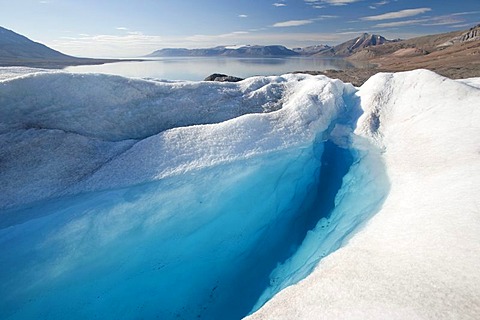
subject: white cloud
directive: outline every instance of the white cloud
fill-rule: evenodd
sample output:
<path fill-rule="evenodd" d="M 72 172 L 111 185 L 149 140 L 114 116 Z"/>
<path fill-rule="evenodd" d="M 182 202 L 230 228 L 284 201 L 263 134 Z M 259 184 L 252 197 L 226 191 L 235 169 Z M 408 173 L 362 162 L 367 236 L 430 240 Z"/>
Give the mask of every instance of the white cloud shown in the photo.
<path fill-rule="evenodd" d="M 319 15 L 321 16 L 317 16 L 319 17 L 314 20 L 320 20 L 329 19 L 338 18 L 338 16 L 334 15 Z"/>
<path fill-rule="evenodd" d="M 241 14 L 237 16 L 240 18 L 247 18 L 248 16 L 249 15 Z"/>
<path fill-rule="evenodd" d="M 465 21 L 457 18 L 449 17 L 438 17 L 436 18 L 429 19 L 428 23 L 423 24 L 421 25 L 428 26 L 436 26 L 449 25 L 456 24 L 464 22 Z"/>
<path fill-rule="evenodd" d="M 471 11 L 469 12 L 461 12 L 450 14 L 452 16 L 456 16 L 467 15 L 476 14 L 480 13 L 480 11 Z"/>
<path fill-rule="evenodd" d="M 451 28 L 465 28 L 474 26 L 470 23 L 466 23 L 464 24 L 458 24 L 450 26 L 448 27 Z"/>
<path fill-rule="evenodd" d="M 124 27 L 116 27 L 116 30 L 120 30 L 125 31 L 129 29 L 125 27 Z"/>
<path fill-rule="evenodd" d="M 284 3 L 273 3 L 272 5 L 276 7 L 283 7 L 288 6 Z"/>
<path fill-rule="evenodd" d="M 364 1 L 362 0 L 304 0 L 305 3 L 315 9 L 319 9 L 324 8 L 328 5 L 333 6 L 342 6 L 350 4 L 361 1 Z"/>
<path fill-rule="evenodd" d="M 373 4 L 368 7 L 371 9 L 376 9 L 381 6 L 388 4 L 391 1 L 379 1 L 381 2 L 371 3 Z"/>
<path fill-rule="evenodd" d="M 372 16 L 362 17 L 361 20 L 370 21 L 376 21 L 394 19 L 409 17 L 421 14 L 426 12 L 431 11 L 431 8 L 419 8 L 415 9 L 407 9 L 394 12 L 389 12 L 384 14 Z"/>
<path fill-rule="evenodd" d="M 321 5 L 322 3 L 334 6 L 342 6 L 357 2 L 358 2 L 363 0 L 304 0 L 305 2 L 316 5 Z"/>
<path fill-rule="evenodd" d="M 424 22 L 428 21 L 428 19 L 414 19 L 416 20 L 412 20 L 398 21 L 394 22 L 382 23 L 375 25 L 375 27 L 395 27 L 413 25 L 418 25 Z"/>
<path fill-rule="evenodd" d="M 300 26 L 310 24 L 314 22 L 311 20 L 290 20 L 288 21 L 279 22 L 274 24 L 273 23 L 273 27 L 289 27 Z"/>
<path fill-rule="evenodd" d="M 454 13 L 447 15 L 428 17 L 420 19 L 416 19 L 383 23 L 379 23 L 373 27 L 397 27 L 413 25 L 430 26 L 437 26 L 459 24 L 466 21 L 460 18 L 460 17 L 464 15 L 471 14 L 470 12 L 462 12 L 458 13 Z"/>
<path fill-rule="evenodd" d="M 323 2 L 325 2 L 334 6 L 340 6 L 349 4 L 360 1 L 362 0 L 326 0 Z"/>
<path fill-rule="evenodd" d="M 110 35 L 84 35 L 77 37 L 60 38 L 52 43 L 46 44 L 67 54 L 83 57 L 128 57 L 144 55 L 160 47 L 166 39 L 163 37 L 146 35 L 138 32 L 134 34 Z"/>

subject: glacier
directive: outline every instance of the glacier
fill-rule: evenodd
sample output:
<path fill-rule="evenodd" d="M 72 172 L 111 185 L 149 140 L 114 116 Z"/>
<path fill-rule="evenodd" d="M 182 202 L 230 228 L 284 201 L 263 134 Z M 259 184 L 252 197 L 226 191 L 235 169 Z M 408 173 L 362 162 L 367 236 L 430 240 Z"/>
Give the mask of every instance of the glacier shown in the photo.
<path fill-rule="evenodd" d="M 394 74 L 378 74 L 360 88 L 321 76 L 291 75 L 249 78 L 238 83 L 224 83 L 144 80 L 97 74 L 76 74 L 24 68 L 1 68 L 0 89 L 0 317 L 7 319 L 77 319 L 92 318 L 113 319 L 152 318 L 169 319 L 238 319 L 250 314 L 253 319 L 308 318 L 344 318 L 353 315 L 376 315 L 365 311 L 371 300 L 354 305 L 366 281 L 380 295 L 384 279 L 378 273 L 362 275 L 359 279 L 343 274 L 358 266 L 350 275 L 359 275 L 366 267 L 377 271 L 383 260 L 373 267 L 365 261 L 391 258 L 376 255 L 369 246 L 384 234 L 385 247 L 396 248 L 388 254 L 399 254 L 410 264 L 409 252 L 419 250 L 402 237 L 396 239 L 394 230 L 403 230 L 402 214 L 412 221 L 420 218 L 404 214 L 402 196 L 438 194 L 416 185 L 416 166 L 429 171 L 453 151 L 467 161 L 466 151 L 478 146 L 478 126 L 459 126 L 459 121 L 468 112 L 473 120 L 478 113 L 478 80 L 452 81 L 425 70 Z M 478 192 L 478 163 L 465 161 L 465 168 L 476 168 L 460 182 L 454 172 L 443 177 L 443 184 L 457 182 L 466 196 Z M 480 260 L 473 254 L 454 270 L 465 270 L 464 278 L 473 297 L 478 296 L 477 274 L 469 269 Z M 407 233 L 422 248 L 426 231 L 410 223 Z M 427 221 L 448 220 L 448 215 L 433 218 L 426 203 L 417 209 Z M 380 303 L 377 298 L 371 310 L 404 310 L 403 317 L 412 311 Z M 464 251 L 454 245 L 455 253 L 474 252 L 479 243 L 474 236 Z M 445 111 L 456 103 L 463 107 L 461 112 Z M 385 216 L 386 222 L 376 229 L 370 225 Z M 409 188 L 398 189 L 399 180 L 407 180 Z M 433 196 L 423 196 L 427 204 L 439 200 Z M 459 134 L 448 135 L 444 122 Z M 465 222 L 475 220 L 475 212 L 468 213 Z M 352 250 L 363 236 L 365 245 Z M 326 274 L 330 265 L 341 269 Z M 460 135 L 465 142 L 454 146 Z M 414 140 L 422 142 L 409 149 Z"/>

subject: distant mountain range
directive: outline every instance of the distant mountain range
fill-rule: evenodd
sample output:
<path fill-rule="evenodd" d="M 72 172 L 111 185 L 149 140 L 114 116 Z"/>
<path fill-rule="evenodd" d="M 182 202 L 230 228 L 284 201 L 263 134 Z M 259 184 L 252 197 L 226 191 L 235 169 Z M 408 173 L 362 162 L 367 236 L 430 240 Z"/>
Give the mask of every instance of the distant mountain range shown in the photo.
<path fill-rule="evenodd" d="M 120 60 L 104 59 L 79 58 L 63 54 L 40 43 L 31 40 L 24 36 L 2 27 L 0 27 L 0 66 L 26 66 L 52 68 L 59 68 L 71 65 L 77 65 L 100 64 L 110 62 L 115 62 Z"/>
<path fill-rule="evenodd" d="M 280 45 L 270 45 L 266 46 L 254 45 L 239 46 L 233 47 L 225 46 L 221 46 L 210 48 L 196 49 L 174 48 L 167 48 L 155 51 L 145 57 L 207 57 L 216 56 L 239 57 L 280 57 L 303 56 L 336 57 L 347 57 L 360 51 L 365 48 L 380 45 L 391 42 L 400 41 L 398 40 L 388 40 L 382 36 L 365 33 L 360 36 L 335 46 L 321 45 L 310 46 L 302 48 L 289 49 Z"/>
<path fill-rule="evenodd" d="M 297 56 L 336 57 L 359 61 L 366 61 L 377 67 L 365 73 L 365 77 L 376 70 L 389 71 L 396 71 L 409 70 L 417 68 L 427 68 L 450 77 L 454 77 L 458 75 L 473 76 L 480 74 L 480 24 L 468 30 L 458 31 L 441 34 L 425 36 L 406 40 L 388 40 L 380 35 L 365 33 L 355 38 L 334 46 L 321 44 L 302 48 L 289 49 L 280 45 L 265 45 L 221 46 L 201 49 L 167 48 L 155 51 L 145 57 L 210 57 L 214 56 L 233 57 L 293 57 Z M 59 68 L 71 65 L 97 64 L 121 61 L 133 61 L 129 60 L 95 59 L 80 58 L 69 56 L 27 38 L 10 30 L 0 27 L 0 66 L 27 66 L 53 68 Z M 456 70 L 461 70 L 456 73 L 452 73 Z"/>
<path fill-rule="evenodd" d="M 173 48 L 167 48 L 155 51 L 145 57 L 172 57 L 176 56 L 193 57 L 207 57 L 214 56 L 237 57 L 281 57 L 296 56 L 300 54 L 281 45 L 269 45 L 265 46 L 251 45 L 237 47 L 219 46 L 211 48 L 197 49 Z"/>
<path fill-rule="evenodd" d="M 367 47 L 350 55 L 349 58 L 353 60 L 369 60 L 377 62 L 381 61 L 383 65 L 391 65 L 394 61 L 403 60 L 405 63 L 405 58 L 408 57 L 410 63 L 417 60 L 431 60 L 432 63 L 436 61 L 441 64 L 456 57 L 462 59 L 470 57 L 467 62 L 471 60 L 480 66 L 480 25 L 476 25 L 468 30 L 425 36 L 399 41 L 387 42 L 380 46 L 373 46 Z M 413 56 L 417 58 L 412 60 Z"/>
<path fill-rule="evenodd" d="M 311 46 L 303 48 L 294 48 L 293 51 L 305 56 L 332 57 L 348 57 L 366 48 L 371 47 L 382 45 L 387 43 L 401 41 L 399 40 L 388 40 L 382 36 L 368 33 L 364 33 L 358 37 L 347 41 L 335 46 L 321 45 Z"/>

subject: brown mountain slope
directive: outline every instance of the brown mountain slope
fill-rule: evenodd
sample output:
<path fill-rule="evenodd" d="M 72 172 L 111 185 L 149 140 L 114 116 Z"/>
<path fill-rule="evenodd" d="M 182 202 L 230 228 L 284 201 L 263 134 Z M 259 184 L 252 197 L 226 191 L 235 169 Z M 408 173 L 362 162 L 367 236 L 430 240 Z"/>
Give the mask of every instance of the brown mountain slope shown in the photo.
<path fill-rule="evenodd" d="M 350 59 L 367 61 L 374 64 L 380 69 L 385 69 L 391 71 L 403 71 L 421 68 L 426 68 L 450 77 L 471 77 L 480 75 L 480 38 L 476 38 L 471 35 L 477 34 L 480 29 L 480 25 L 465 31 L 459 31 L 436 35 L 426 36 L 411 39 L 399 42 L 385 44 L 381 46 L 368 48 L 350 57 Z"/>
<path fill-rule="evenodd" d="M 308 72 L 316 74 L 324 74 L 330 77 L 337 78 L 360 85 L 371 76 L 379 72 L 396 72 L 424 68 L 453 79 L 475 77 L 480 77 L 480 24 L 468 30 L 458 31 L 435 35 L 424 36 L 402 41 L 387 43 L 380 46 L 374 46 L 365 48 L 348 57 L 349 60 L 367 62 L 372 66 L 368 68 L 356 68 L 338 71 L 332 70 L 321 72 Z"/>

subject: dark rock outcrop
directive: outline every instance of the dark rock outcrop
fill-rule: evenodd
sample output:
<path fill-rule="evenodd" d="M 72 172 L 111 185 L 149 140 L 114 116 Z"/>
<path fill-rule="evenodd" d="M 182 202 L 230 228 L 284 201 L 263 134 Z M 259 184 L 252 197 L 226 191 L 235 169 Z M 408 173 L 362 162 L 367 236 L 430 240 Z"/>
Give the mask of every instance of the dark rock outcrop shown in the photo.
<path fill-rule="evenodd" d="M 215 74 L 210 75 L 203 80 L 205 81 L 209 81 L 228 82 L 238 82 L 244 80 L 243 78 L 236 77 L 223 74 L 213 73 Z"/>
<path fill-rule="evenodd" d="M 439 45 L 438 47 L 447 47 L 458 43 L 462 43 L 480 40 L 480 24 L 471 28 L 467 31 L 458 36 L 455 37 L 446 42 Z"/>

